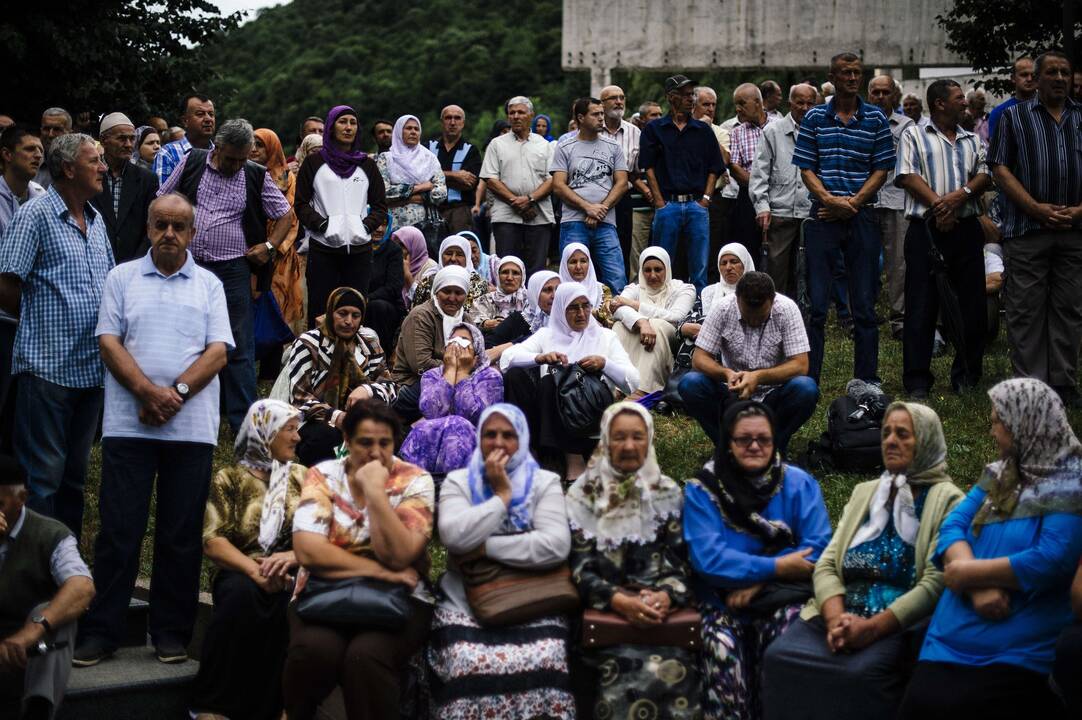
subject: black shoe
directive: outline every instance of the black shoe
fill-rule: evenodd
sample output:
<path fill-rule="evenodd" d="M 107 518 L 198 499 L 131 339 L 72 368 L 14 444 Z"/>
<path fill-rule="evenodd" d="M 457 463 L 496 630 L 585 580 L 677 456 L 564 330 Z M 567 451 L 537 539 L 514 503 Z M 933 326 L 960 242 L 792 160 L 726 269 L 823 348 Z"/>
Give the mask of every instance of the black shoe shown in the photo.
<path fill-rule="evenodd" d="M 913 400 L 924 401 L 929 398 L 929 391 L 924 388 L 919 388 L 907 392 L 909 398 Z"/>
<path fill-rule="evenodd" d="M 155 645 L 155 650 L 157 658 L 160 662 L 167 664 L 176 664 L 185 662 L 189 659 L 185 646 L 178 641 L 164 640 Z"/>
<path fill-rule="evenodd" d="M 105 642 L 99 639 L 93 638 L 89 638 L 78 644 L 73 654 L 72 665 L 75 667 L 91 667 L 110 657 L 114 654 L 115 648 L 108 647 Z"/>
<path fill-rule="evenodd" d="M 1068 386 L 1060 386 L 1053 388 L 1060 397 L 1063 402 L 1065 407 L 1069 409 L 1076 410 L 1082 409 L 1082 392 L 1081 394 L 1075 385 Z"/>

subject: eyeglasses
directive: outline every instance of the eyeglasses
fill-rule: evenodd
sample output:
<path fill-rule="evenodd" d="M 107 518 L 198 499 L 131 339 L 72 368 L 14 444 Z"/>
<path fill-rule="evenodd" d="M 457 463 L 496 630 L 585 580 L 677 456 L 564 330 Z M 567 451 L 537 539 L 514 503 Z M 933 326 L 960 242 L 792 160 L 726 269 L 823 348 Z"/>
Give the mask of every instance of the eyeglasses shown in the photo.
<path fill-rule="evenodd" d="M 592 305 L 589 303 L 580 303 L 578 304 L 568 305 L 565 311 L 575 314 L 582 313 L 589 314 L 592 309 Z"/>
<path fill-rule="evenodd" d="M 730 439 L 734 444 L 743 449 L 748 449 L 754 443 L 758 444 L 760 448 L 773 447 L 773 437 L 763 435 L 757 436 L 749 436 L 735 436 Z"/>

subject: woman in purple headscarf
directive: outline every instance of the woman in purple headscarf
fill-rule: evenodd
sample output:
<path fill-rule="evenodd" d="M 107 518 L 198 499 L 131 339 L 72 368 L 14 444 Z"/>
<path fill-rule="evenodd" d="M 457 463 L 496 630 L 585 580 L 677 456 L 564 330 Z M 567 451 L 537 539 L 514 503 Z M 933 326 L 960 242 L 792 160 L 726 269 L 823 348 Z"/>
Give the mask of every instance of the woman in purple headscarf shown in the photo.
<path fill-rule="evenodd" d="M 339 287 L 350 287 L 365 295 L 369 292 L 372 257 L 371 234 L 388 220 L 385 185 L 374 160 L 360 150 L 359 123 L 355 110 L 341 104 L 331 109 L 325 122 L 322 148 L 306 157 L 298 173 L 295 212 L 310 236 L 306 276 L 308 288 L 308 326 L 313 327 L 332 290 Z M 367 208 L 367 215 L 360 214 Z"/>
<path fill-rule="evenodd" d="M 419 228 L 425 235 L 429 248 L 433 249 L 437 240 L 436 232 L 441 220 L 438 205 L 446 200 L 447 192 L 445 177 L 436 155 L 421 143 L 421 127 L 418 117 L 405 114 L 396 121 L 393 129 L 391 149 L 379 155 L 376 161 L 387 189 L 386 196 L 395 227 L 400 228 L 411 226 Z"/>

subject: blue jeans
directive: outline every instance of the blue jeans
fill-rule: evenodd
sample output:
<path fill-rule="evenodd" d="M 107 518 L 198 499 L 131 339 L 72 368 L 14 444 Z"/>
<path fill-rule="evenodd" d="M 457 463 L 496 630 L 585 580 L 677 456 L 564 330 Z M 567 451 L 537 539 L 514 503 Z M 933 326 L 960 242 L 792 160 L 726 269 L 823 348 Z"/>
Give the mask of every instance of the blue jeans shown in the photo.
<path fill-rule="evenodd" d="M 651 245 L 659 246 L 667 251 L 674 264 L 676 260 L 678 241 L 682 234 L 687 238 L 689 275 L 698 295 L 707 284 L 707 273 L 710 239 L 708 210 L 694 201 L 680 203 L 670 201 L 663 207 L 655 210 L 652 226 L 652 236 Z"/>
<path fill-rule="evenodd" d="M 613 295 L 619 294 L 627 283 L 627 276 L 623 260 L 623 255 L 616 227 L 607 223 L 600 223 L 594 228 L 588 227 L 586 223 L 581 221 L 568 221 L 560 224 L 560 248 L 561 254 L 567 245 L 577 242 L 584 245 L 590 249 L 591 257 L 600 280 L 611 288 Z"/>
<path fill-rule="evenodd" d="M 227 419 L 235 435 L 238 431 L 250 407 L 255 401 L 257 396 L 251 290 L 251 269 L 244 257 L 221 262 L 201 263 L 204 267 L 216 275 L 223 284 L 230 324 L 235 347 L 228 355 L 227 365 L 220 373 L 222 402 Z"/>
<path fill-rule="evenodd" d="M 807 376 L 796 376 L 768 393 L 761 401 L 774 412 L 775 446 L 784 456 L 789 440 L 813 414 L 819 398 L 819 389 L 816 381 Z M 716 446 L 720 433 L 720 421 L 725 408 L 738 398 L 729 391 L 725 381 L 712 378 L 698 371 L 690 371 L 679 382 L 679 392 L 688 414 L 698 421 L 707 436 Z"/>
<path fill-rule="evenodd" d="M 863 207 L 851 220 L 829 222 L 812 219 L 805 226 L 805 250 L 811 313 L 808 332 L 811 347 L 809 373 L 818 383 L 823 363 L 826 319 L 830 301 L 834 270 L 833 254 L 840 250 L 845 262 L 850 309 L 854 325 L 854 377 L 869 382 L 878 381 L 878 329 L 875 308 L 879 287 L 880 236 L 877 221 L 871 209 Z M 820 206 L 814 202 L 810 214 L 814 218 Z"/>
<path fill-rule="evenodd" d="M 32 510 L 63 522 L 78 540 L 81 534 L 84 506 L 84 487 L 91 446 L 98 428 L 103 402 L 103 388 L 70 388 L 55 384 L 29 373 L 21 373 L 17 380 L 19 389 L 16 399 L 16 422 L 14 437 L 16 459 L 27 473 L 29 496 L 27 504 Z"/>

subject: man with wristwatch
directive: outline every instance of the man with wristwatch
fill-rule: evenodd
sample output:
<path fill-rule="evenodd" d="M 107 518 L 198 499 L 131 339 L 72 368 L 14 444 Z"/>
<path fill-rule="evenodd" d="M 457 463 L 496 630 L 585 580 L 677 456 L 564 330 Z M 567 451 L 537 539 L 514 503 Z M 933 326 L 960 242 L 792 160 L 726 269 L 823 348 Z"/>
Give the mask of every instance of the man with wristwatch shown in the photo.
<path fill-rule="evenodd" d="M 9 709 L 21 718 L 50 718 L 63 698 L 70 672 L 76 620 L 85 612 L 95 593 L 90 572 L 80 555 L 75 538 L 64 524 L 35 512 L 25 506 L 27 495 L 25 472 L 12 457 L 0 454 L 0 717 Z"/>

